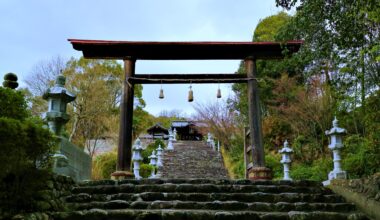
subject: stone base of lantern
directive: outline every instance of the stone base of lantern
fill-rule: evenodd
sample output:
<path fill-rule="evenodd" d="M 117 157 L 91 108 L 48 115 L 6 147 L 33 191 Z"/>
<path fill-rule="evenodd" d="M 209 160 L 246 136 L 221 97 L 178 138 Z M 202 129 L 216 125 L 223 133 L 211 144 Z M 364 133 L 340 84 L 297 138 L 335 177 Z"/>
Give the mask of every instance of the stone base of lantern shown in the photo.
<path fill-rule="evenodd" d="M 325 181 L 324 180 L 323 185 L 328 186 L 326 185 L 330 185 L 330 181 L 334 179 L 347 179 L 347 175 L 346 171 L 334 171 L 334 170 L 330 172 L 328 176 L 328 180 Z"/>
<path fill-rule="evenodd" d="M 134 179 L 134 174 L 132 172 L 128 171 L 116 171 L 111 174 L 111 179 L 114 180 L 119 180 L 130 179 Z"/>
<path fill-rule="evenodd" d="M 271 180 L 272 178 L 272 173 L 271 169 L 270 169 L 266 167 L 252 167 L 252 168 L 248 170 L 248 179 L 253 180 Z"/>

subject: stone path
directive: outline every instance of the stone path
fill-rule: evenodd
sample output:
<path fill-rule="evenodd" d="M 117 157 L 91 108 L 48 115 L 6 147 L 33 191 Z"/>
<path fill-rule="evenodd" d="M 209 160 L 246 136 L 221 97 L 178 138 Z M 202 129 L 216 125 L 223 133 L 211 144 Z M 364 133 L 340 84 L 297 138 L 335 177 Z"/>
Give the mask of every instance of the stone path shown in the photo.
<path fill-rule="evenodd" d="M 221 154 L 210 147 L 206 145 L 206 143 L 199 141 L 178 141 L 174 143 L 174 151 L 164 151 L 163 162 L 163 167 L 158 170 L 162 178 L 197 178 L 220 179 L 224 179 L 228 178 L 227 172 L 224 166 L 223 160 Z"/>

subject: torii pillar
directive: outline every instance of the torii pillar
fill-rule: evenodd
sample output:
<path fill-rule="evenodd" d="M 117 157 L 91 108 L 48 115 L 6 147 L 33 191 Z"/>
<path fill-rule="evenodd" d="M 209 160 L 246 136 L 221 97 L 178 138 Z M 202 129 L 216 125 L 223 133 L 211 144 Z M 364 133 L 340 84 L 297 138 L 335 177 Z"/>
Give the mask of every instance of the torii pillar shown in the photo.
<path fill-rule="evenodd" d="M 135 66 L 136 60 L 130 57 L 124 58 L 124 70 L 123 87 L 121 99 L 120 110 L 121 110 L 120 115 L 119 138 L 118 147 L 118 157 L 116 171 L 111 174 L 111 178 L 119 180 L 129 178 L 135 177 L 131 171 L 132 145 L 132 135 L 133 113 L 134 91 L 134 84 L 128 83 L 128 78 L 135 76 Z"/>
<path fill-rule="evenodd" d="M 250 156 L 252 157 L 253 167 L 249 170 L 248 177 L 250 179 L 256 180 L 263 179 L 272 179 L 271 170 L 265 166 L 265 159 L 263 139 L 261 120 L 260 102 L 259 93 L 259 89 L 257 79 L 256 58 L 246 58 L 245 61 L 245 68 L 247 73 L 248 83 L 247 81 L 248 103 L 249 124 L 250 132 L 250 141 L 252 148 Z"/>

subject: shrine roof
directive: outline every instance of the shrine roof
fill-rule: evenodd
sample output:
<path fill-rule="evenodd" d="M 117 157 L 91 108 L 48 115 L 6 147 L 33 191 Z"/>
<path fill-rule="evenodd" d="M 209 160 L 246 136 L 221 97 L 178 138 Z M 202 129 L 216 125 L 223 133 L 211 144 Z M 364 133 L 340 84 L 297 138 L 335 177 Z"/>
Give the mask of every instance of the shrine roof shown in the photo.
<path fill-rule="evenodd" d="M 304 41 L 289 41 L 284 43 L 276 42 L 168 42 L 146 41 L 117 41 L 95 40 L 67 39 L 72 43 L 74 50 L 82 51 L 85 58 L 104 59 L 124 59 L 130 57 L 139 60 L 232 60 L 236 59 L 239 60 L 251 57 L 258 59 L 276 59 L 284 57 L 284 51 L 294 53 L 298 51 Z"/>

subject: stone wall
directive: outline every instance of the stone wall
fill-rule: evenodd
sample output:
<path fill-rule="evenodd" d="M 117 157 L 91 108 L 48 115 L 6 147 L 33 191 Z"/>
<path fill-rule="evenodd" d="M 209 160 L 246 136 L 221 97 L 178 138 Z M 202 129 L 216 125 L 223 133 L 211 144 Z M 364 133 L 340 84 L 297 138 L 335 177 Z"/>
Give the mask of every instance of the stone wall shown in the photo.
<path fill-rule="evenodd" d="M 65 202 L 65 198 L 71 194 L 71 189 L 76 185 L 74 181 L 71 177 L 54 174 L 52 174 L 46 182 L 43 190 L 36 192 L 35 201 L 34 201 L 36 205 L 33 213 L 15 215 L 12 219 L 33 220 L 46 220 L 50 219 L 49 217 L 49 213 L 67 211 L 68 209 Z"/>
<path fill-rule="evenodd" d="M 334 179 L 336 180 L 331 181 L 331 185 L 329 186 L 332 190 L 346 198 L 349 201 L 354 203 L 364 212 L 369 216 L 375 219 L 380 219 L 380 212 L 377 210 L 380 210 L 380 173 L 377 173 L 367 178 L 358 179 L 342 180 Z"/>

